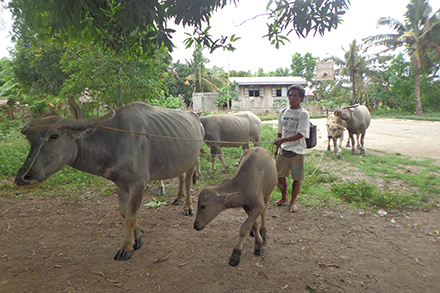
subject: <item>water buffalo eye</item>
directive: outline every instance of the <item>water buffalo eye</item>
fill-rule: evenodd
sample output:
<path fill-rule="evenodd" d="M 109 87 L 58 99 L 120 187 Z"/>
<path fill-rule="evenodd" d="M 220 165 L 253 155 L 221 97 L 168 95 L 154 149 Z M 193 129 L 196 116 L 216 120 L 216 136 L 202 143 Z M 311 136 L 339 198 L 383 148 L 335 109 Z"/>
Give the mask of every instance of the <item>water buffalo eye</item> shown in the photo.
<path fill-rule="evenodd" d="M 58 138 L 60 136 L 57 134 L 52 134 L 50 137 L 51 140 L 54 140 Z"/>
<path fill-rule="evenodd" d="M 207 207 L 203 205 L 202 204 L 201 209 L 205 209 Z"/>

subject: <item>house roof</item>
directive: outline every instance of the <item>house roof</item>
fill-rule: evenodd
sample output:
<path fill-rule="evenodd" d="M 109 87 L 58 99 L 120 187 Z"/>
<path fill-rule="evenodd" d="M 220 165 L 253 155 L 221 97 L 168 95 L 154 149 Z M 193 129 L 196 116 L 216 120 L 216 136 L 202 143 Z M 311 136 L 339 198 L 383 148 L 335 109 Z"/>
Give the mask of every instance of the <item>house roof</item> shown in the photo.
<path fill-rule="evenodd" d="M 230 81 L 232 82 L 236 82 L 240 85 L 281 85 L 302 84 L 307 84 L 306 80 L 302 77 L 296 76 L 285 76 L 281 77 L 272 76 L 268 77 L 230 77 Z"/>

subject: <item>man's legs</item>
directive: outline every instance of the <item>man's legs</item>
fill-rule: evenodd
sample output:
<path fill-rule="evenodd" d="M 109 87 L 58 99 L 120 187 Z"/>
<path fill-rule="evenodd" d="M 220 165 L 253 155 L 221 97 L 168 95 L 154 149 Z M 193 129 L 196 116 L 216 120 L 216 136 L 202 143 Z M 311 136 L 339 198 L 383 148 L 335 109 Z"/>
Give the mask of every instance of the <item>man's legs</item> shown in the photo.
<path fill-rule="evenodd" d="M 298 181 L 294 180 L 292 184 L 292 195 L 289 207 L 291 213 L 296 212 L 299 210 L 295 203 L 297 197 L 299 193 L 301 185 L 301 181 Z M 278 186 L 280 190 L 282 195 L 281 199 L 276 202 L 276 205 L 281 205 L 287 202 L 288 202 L 287 191 L 287 181 L 285 177 L 279 177 L 278 180 Z"/>
<path fill-rule="evenodd" d="M 281 205 L 287 202 L 288 202 L 287 193 L 287 181 L 285 177 L 278 177 L 278 182 L 277 186 L 278 186 L 281 192 L 281 196 L 282 195 L 281 199 L 276 202 L 276 205 Z"/>
<path fill-rule="evenodd" d="M 290 212 L 296 212 L 299 210 L 295 203 L 297 197 L 299 193 L 301 185 L 301 181 L 298 181 L 294 180 L 292 184 L 292 197 L 290 203 Z"/>

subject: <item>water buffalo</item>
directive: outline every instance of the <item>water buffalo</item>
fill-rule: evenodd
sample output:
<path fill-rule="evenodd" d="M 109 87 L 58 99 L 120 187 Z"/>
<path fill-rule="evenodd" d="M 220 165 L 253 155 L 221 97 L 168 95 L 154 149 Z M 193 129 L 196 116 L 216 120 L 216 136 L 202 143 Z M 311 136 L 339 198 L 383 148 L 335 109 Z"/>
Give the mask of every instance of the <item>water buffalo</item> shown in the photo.
<path fill-rule="evenodd" d="M 190 198 L 190 187 L 193 171 L 202 145 L 204 132 L 197 115 L 193 112 L 160 108 L 137 102 L 121 107 L 115 111 L 111 109 L 107 115 L 99 118 L 83 120 L 66 119 L 56 116 L 40 118 L 30 122 L 22 130 L 30 144 L 30 151 L 23 165 L 16 174 L 15 181 L 18 186 L 33 188 L 40 184 L 66 165 L 87 173 L 98 175 L 114 182 L 118 188 L 119 210 L 126 223 L 126 235 L 119 250 L 114 257 L 115 260 L 126 260 L 132 257 L 135 250 L 139 249 L 144 241 L 142 229 L 136 224 L 136 220 L 145 186 L 152 180 L 160 180 L 172 178 L 186 173 L 185 181 L 186 199 L 184 210 L 185 215 L 194 214 Z M 173 204 L 181 203 L 184 193 L 180 191 Z"/>
<path fill-rule="evenodd" d="M 247 149 L 249 149 L 249 140 L 253 142 L 254 146 L 261 146 L 261 136 L 262 122 L 257 116 L 250 112 L 240 112 L 242 113 L 228 114 L 217 114 L 201 117 L 200 120 L 205 130 L 205 135 L 204 139 L 206 144 L 211 148 L 211 159 L 212 169 L 216 169 L 215 162 L 217 155 L 219 158 L 225 170 L 227 166 L 220 147 L 242 147 L 242 156 Z"/>
<path fill-rule="evenodd" d="M 354 105 L 352 106 L 344 107 L 335 111 L 334 115 L 339 117 L 347 123 L 347 128 L 351 142 L 352 147 L 351 154 L 354 155 L 356 154 L 354 135 L 358 136 L 357 137 L 357 149 L 361 150 L 361 154 L 365 154 L 364 141 L 366 130 L 369 127 L 371 119 L 369 110 L 365 106 L 361 105 Z M 360 144 L 359 141 L 359 134 L 360 136 Z"/>
<path fill-rule="evenodd" d="M 328 138 L 328 151 L 331 151 L 331 141 L 333 141 L 334 149 L 334 155 L 339 159 L 341 158 L 341 154 L 342 142 L 344 138 L 344 132 L 347 126 L 346 122 L 339 117 L 337 116 L 332 115 L 328 117 L 328 118 L 326 126 L 327 126 Z M 339 148 L 338 145 L 338 139 L 339 141 Z"/>
<path fill-rule="evenodd" d="M 214 186 L 205 188 L 199 195 L 196 218 L 194 224 L 194 228 L 199 231 L 203 229 L 209 223 L 222 211 L 225 209 L 242 207 L 249 216 L 240 228 L 238 241 L 229 260 L 229 265 L 236 266 L 239 264 L 244 239 L 252 229 L 255 235 L 255 246 L 254 255 L 263 255 L 263 245 L 266 240 L 266 231 L 265 216 L 267 209 L 269 198 L 276 184 L 278 177 L 275 164 L 272 158 L 272 154 L 264 148 L 256 147 L 248 150 L 243 157 L 238 170 L 232 179 Z M 261 226 L 259 229 L 257 220 L 260 215 L 261 219 Z"/>

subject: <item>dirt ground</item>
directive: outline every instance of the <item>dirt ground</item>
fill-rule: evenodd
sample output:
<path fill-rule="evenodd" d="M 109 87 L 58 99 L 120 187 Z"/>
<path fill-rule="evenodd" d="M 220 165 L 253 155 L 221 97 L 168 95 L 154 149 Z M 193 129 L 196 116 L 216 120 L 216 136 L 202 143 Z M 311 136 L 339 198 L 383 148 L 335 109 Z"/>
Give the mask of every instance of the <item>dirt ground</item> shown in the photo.
<path fill-rule="evenodd" d="M 440 292 L 440 213 L 438 209 L 427 211 L 391 211 L 385 216 L 352 210 L 343 205 L 333 208 L 307 208 L 299 204 L 300 211 L 294 214 L 288 213 L 286 207 L 270 207 L 267 214 L 268 240 L 262 257 L 253 256 L 253 240 L 250 236 L 245 242 L 240 264 L 236 267 L 229 267 L 228 260 L 237 239 L 239 227 L 245 218 L 245 212 L 237 209 L 224 211 L 200 233 L 193 229 L 194 217 L 183 217 L 181 206 L 163 206 L 155 209 L 142 207 L 138 220 L 146 235 L 146 242 L 130 261 L 122 262 L 111 260 L 124 237 L 124 223 L 119 215 L 116 195 L 106 196 L 96 194 L 84 198 L 81 204 L 67 202 L 61 197 L 43 199 L 40 188 L 20 198 L 0 196 L 0 292 L 232 292 Z M 366 140 L 366 150 L 385 150 L 373 145 L 373 126 L 379 125 L 374 120 Z M 418 132 L 410 130 L 404 139 L 422 154 L 428 154 L 408 136 Z M 193 203 L 196 204 L 196 195 L 204 186 L 195 185 Z M 435 137 L 431 134 L 429 142 L 438 146 L 439 134 Z M 148 202 L 153 194 L 153 187 L 147 191 L 144 202 Z M 0 192 L 17 193 L 10 177 L 11 188 Z M 391 151 L 405 154 L 406 150 L 393 146 Z M 384 142 L 388 137 L 378 135 L 377 142 Z M 326 144 L 322 139 L 317 148 L 326 148 Z M 384 120 L 380 126 L 386 128 Z"/>

